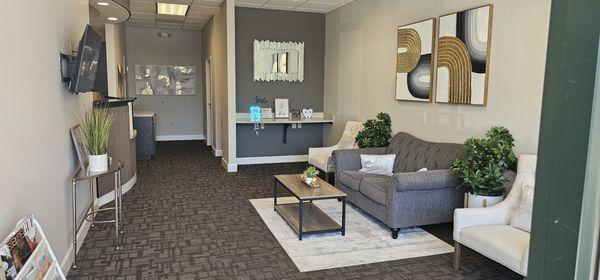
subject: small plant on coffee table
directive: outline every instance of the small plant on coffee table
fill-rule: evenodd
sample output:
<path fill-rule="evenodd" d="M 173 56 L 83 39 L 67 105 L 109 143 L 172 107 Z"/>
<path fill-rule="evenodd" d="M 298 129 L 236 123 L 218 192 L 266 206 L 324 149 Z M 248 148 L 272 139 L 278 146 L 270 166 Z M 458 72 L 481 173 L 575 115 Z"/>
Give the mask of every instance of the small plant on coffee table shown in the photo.
<path fill-rule="evenodd" d="M 314 166 L 310 166 L 304 171 L 304 175 L 308 178 L 314 178 L 318 176 L 319 174 L 319 170 Z"/>

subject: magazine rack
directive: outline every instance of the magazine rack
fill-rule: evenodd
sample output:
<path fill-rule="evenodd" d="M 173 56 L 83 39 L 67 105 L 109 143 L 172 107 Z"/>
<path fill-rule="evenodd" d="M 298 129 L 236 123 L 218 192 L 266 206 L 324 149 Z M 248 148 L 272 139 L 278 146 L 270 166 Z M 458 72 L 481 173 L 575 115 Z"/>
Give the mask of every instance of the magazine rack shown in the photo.
<path fill-rule="evenodd" d="M 0 243 L 0 248 L 8 244 L 10 239 L 17 234 L 19 230 L 28 227 L 35 233 L 35 240 L 37 244 L 34 250 L 13 279 L 15 280 L 28 279 L 38 279 L 51 280 L 66 279 L 49 243 L 40 225 L 33 215 L 32 215 L 18 222 L 14 230 L 9 235 L 9 236 Z M 0 265 L 0 273 L 5 273 L 2 269 Z M 42 277 L 36 277 L 34 276 L 44 276 Z M 45 266 L 45 269 L 40 268 Z"/>

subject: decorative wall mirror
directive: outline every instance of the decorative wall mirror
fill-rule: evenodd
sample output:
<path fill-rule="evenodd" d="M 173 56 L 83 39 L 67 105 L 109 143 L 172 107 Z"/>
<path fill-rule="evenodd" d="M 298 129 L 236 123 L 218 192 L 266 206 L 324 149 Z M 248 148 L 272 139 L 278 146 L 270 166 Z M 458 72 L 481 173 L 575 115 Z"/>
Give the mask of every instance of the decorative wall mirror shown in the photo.
<path fill-rule="evenodd" d="M 265 41 L 254 40 L 254 81 L 298 81 L 302 82 L 304 77 L 304 43 L 300 42 L 277 42 L 265 40 Z"/>

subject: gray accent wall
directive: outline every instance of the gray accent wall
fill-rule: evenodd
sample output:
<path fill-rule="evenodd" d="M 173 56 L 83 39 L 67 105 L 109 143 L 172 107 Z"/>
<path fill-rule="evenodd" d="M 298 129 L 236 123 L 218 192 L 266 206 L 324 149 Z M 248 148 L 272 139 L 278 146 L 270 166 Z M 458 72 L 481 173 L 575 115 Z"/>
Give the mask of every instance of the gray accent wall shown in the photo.
<path fill-rule="evenodd" d="M 154 111 L 157 116 L 157 137 L 172 137 L 189 136 L 204 137 L 204 115 L 205 107 L 202 94 L 204 85 L 202 73 L 203 72 L 201 32 L 173 30 L 169 29 L 143 28 L 126 26 L 126 35 L 127 63 L 128 68 L 127 79 L 127 96 L 139 98 L 134 104 L 134 110 Z M 136 96 L 135 91 L 135 65 L 191 65 L 196 66 L 196 95 L 190 96 Z M 172 34 L 171 38 L 161 38 L 156 35 L 163 30 Z"/>
<path fill-rule="evenodd" d="M 237 112 L 248 113 L 249 107 L 255 96 L 266 97 L 270 102 L 261 107 L 273 107 L 273 98 L 290 98 L 290 108 L 312 108 L 316 112 L 323 112 L 324 88 L 325 23 L 325 14 L 245 8 L 236 8 L 236 106 Z M 282 143 L 282 135 L 283 125 L 267 125 L 257 137 L 253 131 L 253 125 L 245 125 L 237 124 L 237 157 L 250 157 L 296 155 L 306 155 L 309 147 L 322 146 L 323 132 L 321 124 L 306 125 L 299 129 L 289 129 L 288 140 L 286 144 Z M 255 39 L 262 40 L 304 42 L 305 65 L 303 82 L 274 81 L 270 82 L 258 81 L 253 81 L 253 43 Z"/>

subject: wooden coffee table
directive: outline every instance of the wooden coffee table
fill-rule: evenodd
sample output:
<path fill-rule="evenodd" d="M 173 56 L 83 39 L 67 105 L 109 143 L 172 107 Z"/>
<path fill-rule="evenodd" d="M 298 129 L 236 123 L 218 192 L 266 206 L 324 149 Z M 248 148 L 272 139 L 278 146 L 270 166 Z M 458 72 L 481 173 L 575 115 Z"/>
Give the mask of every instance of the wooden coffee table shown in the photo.
<path fill-rule="evenodd" d="M 299 240 L 302 240 L 303 235 L 314 233 L 335 232 L 341 232 L 341 236 L 345 236 L 346 194 L 323 180 L 319 180 L 321 186 L 317 188 L 312 188 L 301 181 L 301 174 L 288 174 L 286 175 L 275 175 L 273 187 L 274 195 L 274 210 L 283 218 L 298 235 Z M 315 200 L 323 200 L 325 199 L 336 199 L 341 200 L 342 206 L 342 224 L 341 226 L 329 216 L 311 202 Z M 298 199 L 298 203 L 277 204 L 277 189 L 280 184 L 282 186 L 290 192 Z"/>

